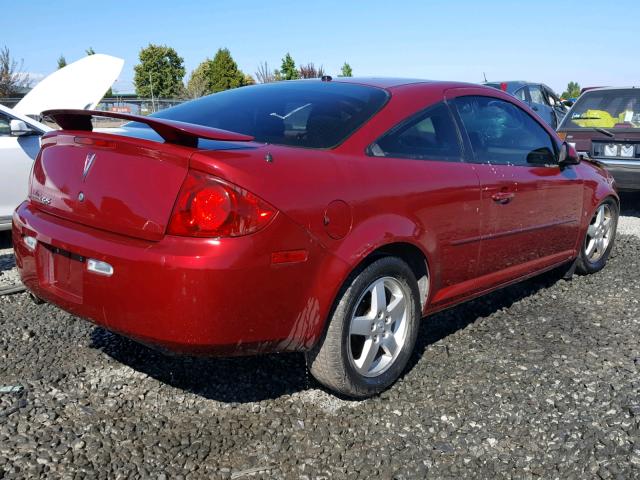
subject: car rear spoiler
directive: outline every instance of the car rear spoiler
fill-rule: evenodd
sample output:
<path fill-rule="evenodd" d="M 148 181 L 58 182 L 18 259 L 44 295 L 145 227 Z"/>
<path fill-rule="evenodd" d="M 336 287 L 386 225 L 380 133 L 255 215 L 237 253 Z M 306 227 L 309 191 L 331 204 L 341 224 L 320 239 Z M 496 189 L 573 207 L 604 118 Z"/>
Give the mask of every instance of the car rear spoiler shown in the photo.
<path fill-rule="evenodd" d="M 92 117 L 107 117 L 139 122 L 147 125 L 155 131 L 165 142 L 190 147 L 197 147 L 199 138 L 213 140 L 246 142 L 254 140 L 252 136 L 242 134 L 215 128 L 173 120 L 142 116 L 116 112 L 91 110 L 56 109 L 42 112 L 42 117 L 51 119 L 64 130 L 70 130 L 93 131 Z"/>

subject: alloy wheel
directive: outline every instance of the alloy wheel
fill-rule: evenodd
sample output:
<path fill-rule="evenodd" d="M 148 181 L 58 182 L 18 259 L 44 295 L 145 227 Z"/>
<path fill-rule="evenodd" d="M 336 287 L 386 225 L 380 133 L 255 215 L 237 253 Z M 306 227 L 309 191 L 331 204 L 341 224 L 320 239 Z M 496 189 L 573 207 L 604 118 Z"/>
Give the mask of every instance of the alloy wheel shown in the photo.
<path fill-rule="evenodd" d="M 349 358 L 354 368 L 362 375 L 368 377 L 375 377 L 386 371 L 396 360 L 406 341 L 407 336 L 408 310 L 407 300 L 408 296 L 399 281 L 392 277 L 384 277 L 376 280 L 365 290 L 356 303 L 349 326 Z"/>
<path fill-rule="evenodd" d="M 585 243 L 585 255 L 589 262 L 593 263 L 598 261 L 605 253 L 611 241 L 612 236 L 613 218 L 613 214 L 610 205 L 604 203 L 598 207 L 594 215 L 588 228 Z"/>

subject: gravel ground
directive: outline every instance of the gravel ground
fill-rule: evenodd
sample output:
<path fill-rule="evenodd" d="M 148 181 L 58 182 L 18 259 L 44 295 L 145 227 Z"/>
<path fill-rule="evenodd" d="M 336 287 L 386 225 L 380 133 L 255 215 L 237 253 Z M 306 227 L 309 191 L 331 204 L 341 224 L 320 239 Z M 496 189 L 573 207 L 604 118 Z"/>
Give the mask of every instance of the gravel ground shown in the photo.
<path fill-rule="evenodd" d="M 618 233 L 623 234 L 640 236 L 640 193 L 627 193 L 621 195 L 621 215 L 618 227 Z"/>
<path fill-rule="evenodd" d="M 269 355 L 257 358 L 201 359 L 165 356 L 86 323 L 51 306 L 33 304 L 25 293 L 0 298 L 0 386 L 20 385 L 25 390 L 0 394 L 0 478 L 46 477 L 55 478 L 400 478 L 486 478 L 631 479 L 640 477 L 640 238 L 622 235 L 605 270 L 596 275 L 565 281 L 549 274 L 427 318 L 423 322 L 410 370 L 394 387 L 377 398 L 358 402 L 339 399 L 324 391 L 306 375 L 302 354 Z M 621 221 L 621 229 L 637 226 L 632 216 Z"/>
<path fill-rule="evenodd" d="M 19 277 L 15 268 L 15 262 L 10 242 L 10 237 L 8 232 L 0 232 L 0 288 L 19 283 Z"/>

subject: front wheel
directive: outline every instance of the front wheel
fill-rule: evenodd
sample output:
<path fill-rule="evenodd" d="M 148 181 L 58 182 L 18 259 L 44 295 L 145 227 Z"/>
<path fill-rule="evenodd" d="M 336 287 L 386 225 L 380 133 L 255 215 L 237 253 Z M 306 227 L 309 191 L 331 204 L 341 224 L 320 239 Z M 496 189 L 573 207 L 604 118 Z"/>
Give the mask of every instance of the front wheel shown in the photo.
<path fill-rule="evenodd" d="M 341 295 L 323 338 L 318 343 L 306 356 L 310 372 L 320 383 L 337 392 L 355 398 L 363 398 L 379 393 L 395 382 L 405 368 L 415 344 L 421 313 L 418 284 L 412 271 L 406 263 L 397 257 L 385 257 L 374 262 L 355 276 Z"/>
<path fill-rule="evenodd" d="M 614 199 L 608 198 L 601 203 L 597 208 L 590 222 L 578 257 L 576 263 L 576 272 L 583 274 L 589 274 L 594 273 L 600 270 L 605 266 L 614 243 L 618 220 L 619 210 L 617 203 Z"/>

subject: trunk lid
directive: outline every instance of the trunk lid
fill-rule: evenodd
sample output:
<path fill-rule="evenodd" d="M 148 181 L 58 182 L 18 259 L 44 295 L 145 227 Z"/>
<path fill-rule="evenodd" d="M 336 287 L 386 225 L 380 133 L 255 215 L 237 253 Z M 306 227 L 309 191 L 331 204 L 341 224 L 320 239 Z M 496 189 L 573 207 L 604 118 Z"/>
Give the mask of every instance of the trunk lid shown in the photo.
<path fill-rule="evenodd" d="M 41 151 L 34 165 L 29 194 L 31 201 L 41 210 L 56 216 L 84 225 L 132 237 L 154 241 L 160 240 L 164 234 L 179 190 L 188 170 L 189 158 L 193 150 L 179 146 L 95 132 L 58 132 L 44 136 Z"/>

